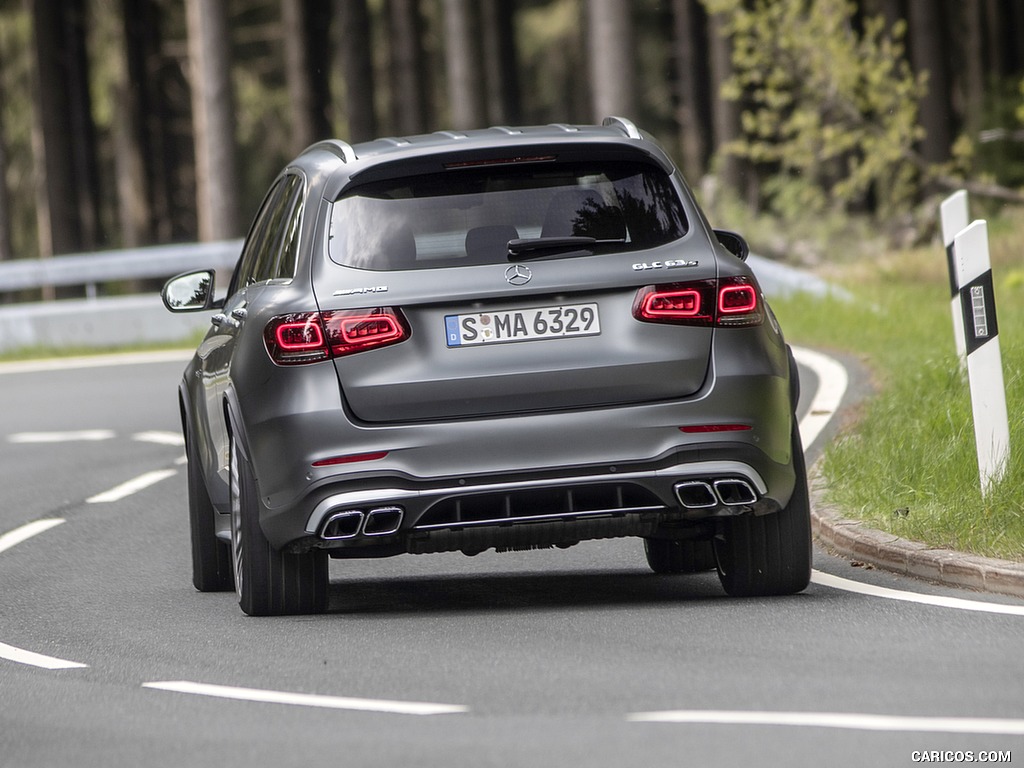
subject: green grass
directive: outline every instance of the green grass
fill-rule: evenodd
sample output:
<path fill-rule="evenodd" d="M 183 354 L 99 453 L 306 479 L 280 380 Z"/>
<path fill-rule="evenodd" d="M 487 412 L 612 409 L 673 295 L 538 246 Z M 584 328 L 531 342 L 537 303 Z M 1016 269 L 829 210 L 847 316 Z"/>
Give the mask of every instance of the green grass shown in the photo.
<path fill-rule="evenodd" d="M 16 362 L 57 358 L 64 358 L 123 353 L 180 350 L 194 350 L 203 338 L 204 332 L 200 331 L 178 341 L 140 343 L 131 345 L 90 347 L 80 346 L 52 347 L 40 346 L 17 348 L 0 352 L 0 362 Z"/>
<path fill-rule="evenodd" d="M 936 546 L 1024 562 L 1024 273 L 1014 266 L 1024 249 L 1024 218 L 1011 227 L 1002 222 L 990 229 L 1002 357 L 1010 422 L 1011 458 L 1004 480 L 981 496 L 967 377 L 960 370 L 954 348 L 944 253 L 941 247 L 885 254 L 827 268 L 825 277 L 852 293 L 855 300 L 796 298 L 772 303 L 790 343 L 853 354 L 863 361 L 871 373 L 876 394 L 867 401 L 824 454 L 822 469 L 828 481 L 828 499 L 847 514 L 888 532 Z"/>

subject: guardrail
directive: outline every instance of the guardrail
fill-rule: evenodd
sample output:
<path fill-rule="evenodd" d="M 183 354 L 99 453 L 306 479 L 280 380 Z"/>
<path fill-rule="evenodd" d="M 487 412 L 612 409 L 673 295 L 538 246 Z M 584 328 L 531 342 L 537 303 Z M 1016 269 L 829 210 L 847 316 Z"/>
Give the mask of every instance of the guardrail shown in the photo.
<path fill-rule="evenodd" d="M 209 328 L 210 313 L 173 314 L 166 311 L 155 292 L 146 295 L 98 297 L 98 286 L 104 283 L 147 278 L 166 278 L 182 272 L 209 268 L 227 271 L 233 268 L 241 249 L 242 240 L 212 243 L 174 245 L 55 257 L 47 260 L 0 262 L 0 293 L 44 287 L 86 285 L 87 298 L 0 305 L 0 352 L 29 348 L 102 348 L 184 341 L 190 336 Z M 801 293 L 819 295 L 844 293 L 817 277 L 783 264 L 751 255 L 748 260 L 767 295 L 775 297 Z"/>
<path fill-rule="evenodd" d="M 100 297 L 98 288 L 101 284 L 136 279 L 165 278 L 184 272 L 208 268 L 225 271 L 232 269 L 240 254 L 242 240 L 209 243 L 172 245 L 53 257 L 49 259 L 0 262 L 0 294 L 52 286 L 85 286 L 87 298 L 0 305 L 0 352 L 28 349 L 109 348 L 183 341 L 209 327 L 210 316 L 206 313 L 174 314 L 167 312 L 156 292 L 142 295 Z"/>
<path fill-rule="evenodd" d="M 45 287 L 85 286 L 87 299 L 97 299 L 98 285 L 109 282 L 150 278 L 167 278 L 182 272 L 207 268 L 220 269 L 232 269 L 241 251 L 242 239 L 207 243 L 157 246 L 102 252 L 65 255 L 45 259 L 19 260 L 0 262 L 0 292 L 12 292 Z"/>

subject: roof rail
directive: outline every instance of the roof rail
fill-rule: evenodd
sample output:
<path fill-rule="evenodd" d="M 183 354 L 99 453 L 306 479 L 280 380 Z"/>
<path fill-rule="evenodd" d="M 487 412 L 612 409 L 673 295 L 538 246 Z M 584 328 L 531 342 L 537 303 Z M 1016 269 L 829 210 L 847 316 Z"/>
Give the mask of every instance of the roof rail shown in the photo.
<path fill-rule="evenodd" d="M 602 122 L 602 126 L 613 126 L 618 128 L 624 132 L 628 138 L 637 139 L 641 139 L 642 137 L 636 125 L 630 120 L 626 118 L 615 116 L 607 116 Z"/>
<path fill-rule="evenodd" d="M 338 139 L 328 139 L 316 143 L 308 149 L 319 149 L 331 152 L 342 159 L 346 163 L 354 162 L 358 159 L 354 149 L 350 144 Z"/>

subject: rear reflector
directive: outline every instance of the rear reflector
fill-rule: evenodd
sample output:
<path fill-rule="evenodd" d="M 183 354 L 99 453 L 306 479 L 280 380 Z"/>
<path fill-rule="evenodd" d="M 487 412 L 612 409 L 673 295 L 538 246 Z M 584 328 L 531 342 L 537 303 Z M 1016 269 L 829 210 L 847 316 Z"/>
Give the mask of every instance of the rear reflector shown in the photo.
<path fill-rule="evenodd" d="M 752 429 L 750 425 L 736 424 L 709 424 L 707 425 L 691 425 L 679 427 L 680 431 L 690 434 L 710 433 L 740 431 L 747 431 Z"/>
<path fill-rule="evenodd" d="M 265 345 L 271 358 L 279 365 L 293 365 L 317 362 L 334 357 L 339 357 L 397 343 L 409 338 L 410 330 L 398 310 L 390 307 L 322 312 L 296 313 L 275 317 L 267 324 L 264 334 Z"/>
<path fill-rule="evenodd" d="M 728 277 L 722 278 L 661 285 L 646 286 L 639 291 L 634 302 L 633 316 L 640 321 L 681 325 L 727 327 L 746 327 L 760 325 L 763 321 L 763 313 L 760 303 L 758 286 L 751 277 Z"/>
<path fill-rule="evenodd" d="M 388 451 L 379 451 L 357 454 L 336 456 L 316 461 L 312 463 L 312 467 L 320 467 L 335 466 L 344 464 L 378 460 L 388 456 Z"/>

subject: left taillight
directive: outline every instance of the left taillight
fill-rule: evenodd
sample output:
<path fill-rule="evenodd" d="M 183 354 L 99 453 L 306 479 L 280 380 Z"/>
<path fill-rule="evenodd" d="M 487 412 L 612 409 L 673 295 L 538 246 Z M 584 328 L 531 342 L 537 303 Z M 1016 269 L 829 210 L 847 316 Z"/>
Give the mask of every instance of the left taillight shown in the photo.
<path fill-rule="evenodd" d="M 389 307 L 371 309 L 341 310 L 322 312 L 294 313 L 273 318 L 266 326 L 264 336 L 267 352 L 278 365 L 297 365 L 317 362 L 331 358 L 344 356 L 401 342 L 410 336 L 408 325 L 398 310 Z"/>
<path fill-rule="evenodd" d="M 732 327 L 747 327 L 759 325 L 763 322 L 764 316 L 757 284 L 750 278 L 741 276 L 648 286 L 640 289 L 634 302 L 633 314 L 636 319 L 647 322 L 697 326 Z"/>

